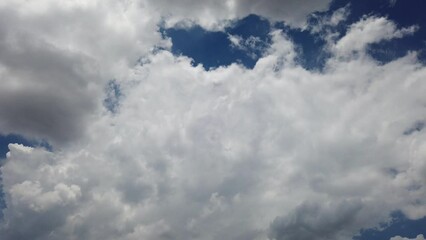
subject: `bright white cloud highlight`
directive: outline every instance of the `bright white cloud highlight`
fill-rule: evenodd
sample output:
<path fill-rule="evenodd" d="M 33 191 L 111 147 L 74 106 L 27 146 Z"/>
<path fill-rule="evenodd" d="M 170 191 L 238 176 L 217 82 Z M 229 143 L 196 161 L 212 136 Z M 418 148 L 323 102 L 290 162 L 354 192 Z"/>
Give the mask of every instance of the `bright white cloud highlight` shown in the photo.
<path fill-rule="evenodd" d="M 388 40 L 396 38 L 400 38 L 405 36 L 409 34 L 413 34 L 417 28 L 416 26 L 412 26 L 407 28 L 397 29 L 396 25 L 392 22 L 383 17 L 364 17 L 364 18 L 350 27 L 347 34 L 336 43 L 335 47 L 335 51 L 340 55 L 346 55 L 350 53 L 358 52 L 364 50 L 368 44 L 377 43 L 384 40 Z"/>

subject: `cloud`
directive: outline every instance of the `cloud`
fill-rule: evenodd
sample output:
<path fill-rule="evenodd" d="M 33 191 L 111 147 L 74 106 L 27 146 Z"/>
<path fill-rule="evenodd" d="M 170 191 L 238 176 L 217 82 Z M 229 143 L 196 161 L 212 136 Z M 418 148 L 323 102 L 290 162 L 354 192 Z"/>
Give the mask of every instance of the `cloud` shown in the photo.
<path fill-rule="evenodd" d="M 42 0 L 35 3 L 24 1 L 3 1 L 0 5 L 0 54 L 0 76 L 2 80 L 2 87 L 0 91 L 0 128 L 2 134 L 17 133 L 30 138 L 43 138 L 55 144 L 61 144 L 77 138 L 85 132 L 85 128 L 95 112 L 100 110 L 99 99 L 103 97 L 102 89 L 107 80 L 118 76 L 136 63 L 138 58 L 147 53 L 156 45 L 164 45 L 156 26 L 159 16 L 145 14 L 146 9 L 136 7 L 136 3 L 131 2 L 101 1 L 68 1 L 64 4 L 49 0 Z M 148 30 L 151 34 L 143 34 Z"/>
<path fill-rule="evenodd" d="M 243 51 L 249 56 L 253 59 L 255 59 L 259 57 L 268 46 L 267 42 L 262 40 L 260 37 L 250 36 L 249 37 L 245 39 L 241 36 L 228 34 L 228 38 L 231 43 L 231 46 L 235 48 Z"/>
<path fill-rule="evenodd" d="M 109 80 L 122 77 L 140 58 L 158 46 L 168 48 L 170 44 L 157 30 L 162 18 L 177 22 L 190 19 L 206 27 L 216 25 L 223 21 L 245 16 L 250 13 L 258 13 L 273 18 L 278 16 L 277 7 L 293 13 L 288 15 L 288 21 L 302 22 L 311 11 L 327 8 L 328 0 L 305 4 L 303 9 L 291 1 L 272 1 L 268 4 L 261 5 L 248 1 L 235 1 L 219 4 L 215 1 L 179 1 L 174 3 L 157 1 L 68 1 L 62 5 L 50 0 L 44 0 L 33 3 L 19 0 L 0 3 L 1 20 L 0 27 L 0 52 L 3 56 L 0 60 L 0 74 L 2 81 L 0 112 L 2 116 L 0 127 L 2 134 L 17 133 L 29 138 L 42 138 L 57 146 L 72 141 L 85 133 L 85 129 L 97 111 L 103 111 L 99 100 L 104 97 L 102 90 Z M 250 45 L 256 44 L 256 38 L 245 42 Z"/>
<path fill-rule="evenodd" d="M 423 240 L 425 239 L 423 235 L 421 234 L 419 235 L 415 238 L 412 239 L 399 236 L 392 237 L 390 240 Z"/>
<path fill-rule="evenodd" d="M 255 14 L 263 16 L 272 21 L 283 21 L 292 26 L 303 27 L 306 22 L 307 16 L 313 12 L 326 10 L 331 1 L 329 0 L 310 1 L 280 0 L 269 0 L 260 2 L 252 0 L 231 0 L 218 2 L 213 0 L 196 1 L 192 0 L 182 0 L 170 2 L 171 1 L 158 0 L 160 1 L 143 1 L 149 6 L 156 10 L 161 11 L 163 16 L 166 16 L 165 20 L 168 27 L 183 22 L 178 25 L 184 26 L 193 22 L 199 24 L 205 28 L 210 29 L 221 28 L 234 19 L 242 18 L 250 14 Z"/>
<path fill-rule="evenodd" d="M 298 206 L 291 216 L 277 218 L 272 222 L 269 235 L 270 239 L 292 239 L 296 240 L 301 239 L 341 239 L 345 238 L 350 239 L 352 235 L 344 236 L 339 236 L 339 232 L 348 230 L 352 224 L 356 221 L 356 217 L 363 205 L 359 202 L 344 201 L 339 203 L 330 205 L 323 206 L 318 203 L 309 204 L 309 203 Z"/>
<path fill-rule="evenodd" d="M 397 29 L 396 25 L 392 22 L 383 17 L 376 17 L 365 17 L 359 21 L 353 24 L 349 29 L 347 34 L 336 43 L 335 48 L 335 52 L 340 55 L 346 55 L 352 53 L 363 51 L 369 44 L 376 43 L 386 40 L 394 39 L 403 37 L 410 34 L 413 34 L 418 28 L 417 26 L 413 26 L 401 29 Z"/>
<path fill-rule="evenodd" d="M 21 31 L 34 37 L 44 36 L 39 45 L 30 40 L 11 41 L 8 48 L 1 45 L 0 49 L 20 61 L 35 59 L 15 66 L 12 60 L 1 58 L 2 74 L 17 81 L 6 81 L 10 102 L 16 108 L 19 99 L 29 106 L 32 101 L 47 109 L 42 115 L 49 123 L 59 119 L 55 114 L 70 116 L 70 125 L 61 121 L 51 129 L 27 128 L 33 135 L 56 139 L 81 131 L 72 141 L 51 152 L 11 143 L 7 159 L 1 168 L 7 206 L 0 227 L 0 235 L 5 239 L 264 239 L 304 238 L 333 239 L 350 239 L 362 228 L 369 228 L 388 220 L 391 212 L 399 209 L 411 219 L 425 217 L 426 135 L 423 129 L 404 134 L 425 119 L 424 100 L 426 68 L 417 59 L 414 52 L 381 66 L 365 54 L 354 55 L 342 61 L 341 56 L 354 50 L 361 51 L 370 43 L 402 36 L 411 31 L 397 28 L 394 23 L 379 17 L 362 18 L 342 38 L 330 43 L 330 49 L 336 49 L 322 72 L 306 70 L 298 64 L 295 44 L 280 30 L 271 31 L 272 44 L 251 70 L 237 64 L 206 71 L 201 65 L 193 66 L 190 58 L 173 55 L 167 50 L 150 51 L 157 44 L 168 44 L 157 37 L 155 11 L 151 20 L 148 14 L 141 20 L 133 17 L 146 12 L 151 6 L 135 4 L 127 9 L 124 1 L 117 6 L 111 2 L 88 4 L 78 1 L 69 2 L 72 7 L 66 11 L 53 4 L 53 12 L 51 2 L 46 1 L 45 5 L 14 7 L 11 16 L 23 23 L 13 30 L 3 27 L 1 36 L 12 36 Z M 61 35 L 62 26 L 29 27 L 53 13 L 67 15 L 73 24 L 80 19 L 93 17 L 93 28 L 84 33 L 73 32 L 68 38 Z M 120 97 L 113 114 L 100 107 L 104 100 L 102 91 L 113 74 L 120 87 Z M 2 121 L 28 117 L 35 122 L 36 112 L 26 117 L 23 110 L 19 114 L 2 116 Z M 21 91 L 48 96 L 38 103 L 33 97 L 15 97 Z M 349 44 L 356 34 L 361 40 L 360 44 Z M 11 122 L 8 128 L 20 130 L 24 128 Z M 64 112 L 50 111 L 56 103 Z M 96 16 L 95 8 L 103 8 L 103 14 Z M 93 33 L 96 38 L 80 39 Z M 26 53 L 26 57 L 17 57 L 19 51 Z M 43 64 L 43 54 L 50 54 Z M 48 77 L 52 74 L 69 77 Z M 135 63 L 142 54 L 143 60 Z"/>
<path fill-rule="evenodd" d="M 325 14 L 322 12 L 319 14 L 315 14 L 315 13 L 310 15 L 311 20 L 309 24 L 305 27 L 307 29 L 314 34 L 323 32 L 327 33 L 322 35 L 326 35 L 330 34 L 333 35 L 333 31 L 336 27 L 345 22 L 350 14 L 350 4 L 349 4 L 344 7 L 338 9 L 333 12 Z"/>

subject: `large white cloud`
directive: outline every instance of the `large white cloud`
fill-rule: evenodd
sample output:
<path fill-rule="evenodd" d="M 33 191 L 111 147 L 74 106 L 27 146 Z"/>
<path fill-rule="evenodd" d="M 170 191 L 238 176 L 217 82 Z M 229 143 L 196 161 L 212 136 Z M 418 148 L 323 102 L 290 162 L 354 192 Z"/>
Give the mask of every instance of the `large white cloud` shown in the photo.
<path fill-rule="evenodd" d="M 31 84 L 40 88 L 41 106 L 49 108 L 54 104 L 62 97 L 66 112 L 58 115 L 75 114 L 69 121 L 77 127 L 65 130 L 64 137 L 83 127 L 82 134 L 73 137 L 73 144 L 64 144 L 54 152 L 11 144 L 7 160 L 1 168 L 7 205 L 0 227 L 0 236 L 5 239 L 301 239 L 350 239 L 360 228 L 376 226 L 379 222 L 388 220 L 391 211 L 402 210 L 410 219 L 425 217 L 426 135 L 419 126 L 425 122 L 425 85 L 426 68 L 418 62 L 414 52 L 384 65 L 378 64 L 364 52 L 369 43 L 409 34 L 413 31 L 397 29 L 388 19 L 374 17 L 365 18 L 354 24 L 342 39 L 329 42 L 332 55 L 323 72 L 309 71 L 299 66 L 294 45 L 281 31 L 271 32 L 273 44 L 252 70 L 236 64 L 207 71 L 201 66 L 192 67 L 190 58 L 173 56 L 169 51 L 148 52 L 157 44 L 165 44 L 156 31 L 156 25 L 161 17 L 147 11 L 150 7 L 142 4 L 128 5 L 123 1 L 118 6 L 111 2 L 87 4 L 83 1 L 70 1 L 71 10 L 58 11 L 66 5 L 42 4 L 25 8 L 20 0 L 12 5 L 4 4 L 0 6 L 20 23 L 19 28 L 2 27 L 5 36 L 14 36 L 20 32 L 43 39 L 35 46 L 32 41 L 3 41 L 0 49 L 25 64 L 13 66 L 14 61 L 1 58 L 2 72 L 10 85 L 3 92 L 13 98 L 20 88 L 34 95 L 33 88 L 21 87 Z M 101 92 L 107 76 L 115 76 L 123 94 L 115 114 L 101 110 Z M 75 14 L 87 11 L 91 12 L 69 18 L 76 31 L 67 37 L 56 23 L 49 27 L 31 26 L 51 14 Z M 30 128 L 34 136 L 57 138 L 54 134 L 68 125 L 61 122 L 52 133 L 44 129 Z M 37 50 L 43 54 L 26 56 L 47 56 L 43 67 L 37 68 L 38 61 L 16 56 L 20 50 L 27 54 Z M 93 29 L 81 33 L 77 24 L 85 23 L 84 17 L 92 18 Z M 347 44 L 355 36 L 364 40 L 361 45 Z M 35 112 L 22 117 L 49 116 L 48 112 Z M 18 125 L 0 125 L 2 129 L 23 129 Z M 133 67 L 132 63 L 143 54 L 143 64 Z M 383 31 L 363 31 L 385 27 L 386 37 L 380 37 Z M 105 42 L 94 42 L 97 36 L 109 37 Z M 33 108 L 34 98 L 28 95 L 27 105 Z M 69 76 L 62 78 L 42 78 L 54 74 Z M 22 97 L 10 102 L 16 107 Z"/>

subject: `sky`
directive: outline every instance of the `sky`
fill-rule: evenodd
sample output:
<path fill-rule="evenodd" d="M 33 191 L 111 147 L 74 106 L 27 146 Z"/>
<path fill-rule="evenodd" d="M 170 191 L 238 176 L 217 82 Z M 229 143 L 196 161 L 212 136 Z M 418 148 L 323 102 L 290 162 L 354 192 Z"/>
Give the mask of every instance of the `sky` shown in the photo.
<path fill-rule="evenodd" d="M 62 0 L 3 0 L 0 5 L 0 238 L 6 240 L 18 239 L 147 240 L 206 240 L 221 239 L 244 240 L 425 240 L 426 232 L 426 21 L 425 0 L 356 0 L 266 0 L 262 1 L 246 0 Z"/>

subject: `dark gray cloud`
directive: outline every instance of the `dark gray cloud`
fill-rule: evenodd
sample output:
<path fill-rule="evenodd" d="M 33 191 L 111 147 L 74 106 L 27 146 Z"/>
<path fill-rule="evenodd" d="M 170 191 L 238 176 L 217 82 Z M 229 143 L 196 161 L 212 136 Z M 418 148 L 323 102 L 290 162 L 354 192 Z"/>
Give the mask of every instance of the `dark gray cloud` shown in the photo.
<path fill-rule="evenodd" d="M 0 91 L 0 128 L 2 133 L 17 133 L 32 138 L 45 139 L 54 143 L 63 143 L 76 138 L 84 133 L 88 116 L 95 111 L 100 92 L 90 87 L 89 83 L 98 81 L 99 77 L 95 75 L 96 69 L 95 62 L 86 55 L 65 49 L 61 46 L 56 45 L 35 32 L 39 29 L 32 29 L 25 26 L 25 22 L 32 20 L 24 18 L 14 9 L 0 8 L 1 15 L 0 32 L 0 77 L 2 81 L 2 87 Z"/>
<path fill-rule="evenodd" d="M 146 21 L 142 18 L 140 24 L 126 22 L 131 13 L 124 20 L 119 10 L 128 6 L 123 3 L 103 2 L 86 2 L 70 1 L 65 4 L 58 4 L 52 1 L 40 1 L 36 4 L 23 1 L 5 1 L 0 6 L 0 77 L 2 84 L 0 91 L 0 133 L 4 134 L 15 133 L 30 138 L 46 140 L 55 145 L 68 142 L 84 135 L 88 123 L 97 112 L 102 111 L 103 90 L 108 80 L 135 63 L 142 54 L 150 51 L 150 46 L 157 44 L 161 45 L 160 37 L 156 33 L 156 23 L 154 19 Z M 140 37 L 140 33 L 130 30 L 137 25 L 146 30 L 152 30 L 152 34 Z M 112 22 L 106 22 L 107 17 Z"/>
<path fill-rule="evenodd" d="M 301 205 L 293 212 L 288 215 L 289 216 L 278 217 L 272 222 L 268 235 L 270 239 L 279 240 L 298 240 L 317 239 L 321 240 L 344 239 L 344 237 L 351 238 L 351 236 L 341 236 L 342 232 L 348 231 L 356 221 L 357 213 L 359 213 L 362 207 L 362 203 L 360 202 L 348 200 L 348 201 L 335 202 L 326 204 L 316 202 L 314 203 L 305 203 Z"/>
<path fill-rule="evenodd" d="M 0 63 L 3 72 L 1 76 L 3 86 L 0 91 L 0 128 L 3 133 L 18 133 L 29 137 L 46 139 L 50 141 L 62 143 L 74 139 L 84 133 L 88 116 L 95 111 L 100 92 L 89 88 L 89 82 L 97 78 L 88 71 L 82 68 L 86 65 L 90 69 L 90 62 L 78 55 L 62 51 L 44 42 L 39 42 L 31 36 L 15 41 L 13 45 L 5 43 L 0 44 L 0 52 L 2 56 Z"/>

